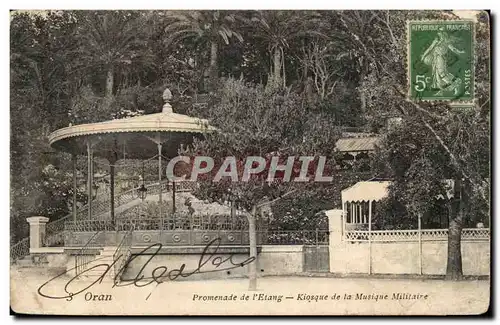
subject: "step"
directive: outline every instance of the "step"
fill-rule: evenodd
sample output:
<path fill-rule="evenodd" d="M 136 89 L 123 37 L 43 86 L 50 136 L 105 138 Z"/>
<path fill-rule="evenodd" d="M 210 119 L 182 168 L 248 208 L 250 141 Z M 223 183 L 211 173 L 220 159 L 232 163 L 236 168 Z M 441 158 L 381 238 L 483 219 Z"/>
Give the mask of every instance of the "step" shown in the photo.
<path fill-rule="evenodd" d="M 88 269 L 100 264 L 106 264 L 110 265 L 115 262 L 113 256 L 115 254 L 117 247 L 111 246 L 107 246 L 102 249 L 99 255 L 96 255 L 96 259 L 89 262 L 85 267 L 88 271 L 85 271 L 82 276 L 88 279 L 97 279 L 102 276 L 103 272 L 106 270 L 104 266 L 95 269 L 89 270 Z M 113 266 L 106 274 L 102 281 L 114 281 L 115 270 Z"/>
<path fill-rule="evenodd" d="M 103 276 L 101 275 L 105 272 L 104 268 L 103 270 L 94 269 L 92 270 L 88 270 L 83 273 L 83 275 L 90 276 Z M 107 273 L 106 276 L 109 276 L 110 272 L 113 272 L 111 271 Z"/>
<path fill-rule="evenodd" d="M 37 256 L 28 255 L 16 261 L 16 265 L 20 267 L 42 267 L 48 265 L 48 262 L 43 257 Z"/>
<path fill-rule="evenodd" d="M 102 276 L 100 275 L 89 275 L 86 273 L 83 275 L 81 275 L 77 278 L 84 280 L 94 281 L 100 278 Z M 102 282 L 112 282 L 114 281 L 114 277 L 112 277 L 106 276 L 102 278 Z"/>
<path fill-rule="evenodd" d="M 32 262 L 34 261 L 22 259 L 17 261 L 16 260 L 16 265 L 20 267 L 33 267 L 38 265 Z"/>
<path fill-rule="evenodd" d="M 23 274 L 30 275 L 36 275 L 38 276 L 42 275 L 48 279 L 52 277 L 58 276 L 65 273 L 67 268 L 63 267 L 50 267 L 44 266 L 44 267 L 37 265 L 32 266 L 28 267 L 20 267 L 16 265 L 12 268 L 13 272 L 17 272 L 20 274 L 25 275 Z"/>
<path fill-rule="evenodd" d="M 104 247 L 103 247 L 101 255 L 106 254 L 112 253 L 110 254 L 113 255 L 116 251 L 118 247 L 116 246 L 106 246 Z"/>

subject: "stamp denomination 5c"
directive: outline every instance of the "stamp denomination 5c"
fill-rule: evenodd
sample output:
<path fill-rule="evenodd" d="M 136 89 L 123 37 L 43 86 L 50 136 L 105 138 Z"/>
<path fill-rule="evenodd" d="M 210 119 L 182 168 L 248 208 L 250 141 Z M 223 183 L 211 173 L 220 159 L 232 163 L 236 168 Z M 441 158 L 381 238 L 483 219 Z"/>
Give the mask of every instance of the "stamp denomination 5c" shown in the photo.
<path fill-rule="evenodd" d="M 408 26 L 408 57 L 409 97 L 414 100 L 433 100 L 472 101 L 474 97 L 474 27 L 472 21 L 462 20 L 444 20 L 440 21 L 409 21 Z"/>

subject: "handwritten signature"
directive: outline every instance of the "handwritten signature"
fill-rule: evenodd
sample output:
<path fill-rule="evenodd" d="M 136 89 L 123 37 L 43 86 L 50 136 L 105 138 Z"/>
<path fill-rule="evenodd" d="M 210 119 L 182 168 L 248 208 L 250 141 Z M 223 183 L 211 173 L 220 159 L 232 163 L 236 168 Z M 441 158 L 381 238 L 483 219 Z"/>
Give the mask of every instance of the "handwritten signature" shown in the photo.
<path fill-rule="evenodd" d="M 113 287 L 123 287 L 133 285 L 137 287 L 145 287 L 152 284 L 158 285 L 168 280 L 172 281 L 178 279 L 179 277 L 186 278 L 195 274 L 218 272 L 225 271 L 245 266 L 251 263 L 255 260 L 254 255 L 241 262 L 235 262 L 233 259 L 234 254 L 231 254 L 227 257 L 217 255 L 221 240 L 220 238 L 215 238 L 204 247 L 197 266 L 193 271 L 187 272 L 185 262 L 180 267 L 169 270 L 166 266 L 159 266 L 152 270 L 151 277 L 145 277 L 142 273 L 149 263 L 159 252 L 164 245 L 157 243 L 153 244 L 147 247 L 137 254 L 131 255 L 115 274 L 113 283 Z M 38 294 L 46 298 L 53 299 L 64 299 L 71 301 L 76 296 L 86 291 L 95 285 L 102 282 L 110 271 L 123 255 L 118 255 L 111 264 L 107 263 L 96 264 L 68 280 L 64 285 L 64 292 L 60 295 L 49 294 L 47 287 L 51 284 L 55 284 L 55 280 L 60 278 L 76 268 L 71 268 L 47 281 L 38 288 Z M 139 271 L 133 279 L 123 279 L 122 275 L 127 266 L 138 257 L 149 251 L 151 249 L 155 249 L 150 258 L 144 263 Z M 80 276 L 95 269 L 105 267 L 103 273 L 93 282 L 82 288 L 78 287 Z M 216 268 L 206 271 L 206 267 L 211 265 Z M 102 259 L 98 257 L 95 261 Z M 141 281 L 148 281 L 144 283 Z"/>

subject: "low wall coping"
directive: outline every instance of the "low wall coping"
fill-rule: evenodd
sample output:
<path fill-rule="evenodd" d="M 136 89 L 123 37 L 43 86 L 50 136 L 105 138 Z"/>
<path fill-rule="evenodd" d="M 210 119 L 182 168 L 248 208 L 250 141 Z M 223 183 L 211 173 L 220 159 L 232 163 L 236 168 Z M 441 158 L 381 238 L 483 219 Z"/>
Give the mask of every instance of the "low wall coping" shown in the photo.
<path fill-rule="evenodd" d="M 263 254 L 264 253 L 277 252 L 302 252 L 304 249 L 304 245 L 261 245 Z"/>
<path fill-rule="evenodd" d="M 30 248 L 29 252 L 31 253 L 29 254 L 64 254 L 65 250 L 63 247 L 42 247 L 38 248 Z"/>
<path fill-rule="evenodd" d="M 263 245 L 257 247 L 258 253 L 272 253 L 295 252 L 304 252 L 304 245 Z M 159 254 L 201 254 L 205 248 L 205 246 L 172 246 L 166 247 L 164 246 L 160 249 Z M 232 254 L 236 253 L 247 254 L 249 253 L 249 246 L 219 246 L 216 254 Z M 143 250 L 148 246 L 132 246 L 132 254 L 137 254 Z M 150 249 L 146 254 L 152 253 L 156 250 Z"/>
<path fill-rule="evenodd" d="M 159 255 L 166 254 L 201 254 L 204 250 L 206 246 L 163 246 L 158 252 Z M 219 246 L 216 254 L 249 254 L 249 246 Z M 131 248 L 132 254 L 138 254 L 149 246 L 134 246 Z M 146 255 L 152 254 L 158 249 L 153 247 L 142 254 Z M 212 250 L 213 252 L 213 247 L 207 252 L 209 255 Z M 262 248 L 258 247 L 257 249 L 259 253 Z"/>
<path fill-rule="evenodd" d="M 304 251 L 304 245 L 264 245 L 260 246 L 257 246 L 258 253 L 276 253 L 295 252 L 300 253 Z M 61 253 L 78 254 L 83 249 L 86 251 L 99 251 L 103 248 L 93 247 L 70 246 L 72 247 L 44 247 L 36 249 L 36 253 Z M 159 250 L 158 254 L 201 254 L 205 248 L 205 246 L 164 246 Z M 244 246 L 219 246 L 217 250 L 217 254 L 249 254 L 249 245 Z M 138 254 L 149 246 L 134 246 L 131 247 L 132 254 Z M 154 247 L 143 253 L 146 255 L 152 254 L 157 250 Z M 326 245 L 322 245 L 321 247 L 329 247 Z M 32 252 L 33 248 L 29 251 Z"/>
<path fill-rule="evenodd" d="M 64 253 L 68 254 L 69 255 L 99 255 L 102 250 L 102 248 L 93 247 L 89 248 L 89 247 L 84 248 L 82 247 L 64 247 Z"/>

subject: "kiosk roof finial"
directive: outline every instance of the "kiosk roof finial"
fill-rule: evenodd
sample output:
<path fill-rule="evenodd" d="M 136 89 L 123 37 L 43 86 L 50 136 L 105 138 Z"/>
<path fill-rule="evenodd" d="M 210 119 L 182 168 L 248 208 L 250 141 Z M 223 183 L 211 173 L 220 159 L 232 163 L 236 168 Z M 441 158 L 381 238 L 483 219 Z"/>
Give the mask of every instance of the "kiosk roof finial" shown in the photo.
<path fill-rule="evenodd" d="M 172 94 L 171 92 L 167 87 L 164 92 L 162 97 L 165 103 L 163 106 L 162 112 L 165 113 L 173 113 L 173 110 L 171 104 L 170 106 L 170 101 L 172 98 Z"/>

